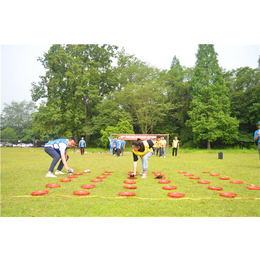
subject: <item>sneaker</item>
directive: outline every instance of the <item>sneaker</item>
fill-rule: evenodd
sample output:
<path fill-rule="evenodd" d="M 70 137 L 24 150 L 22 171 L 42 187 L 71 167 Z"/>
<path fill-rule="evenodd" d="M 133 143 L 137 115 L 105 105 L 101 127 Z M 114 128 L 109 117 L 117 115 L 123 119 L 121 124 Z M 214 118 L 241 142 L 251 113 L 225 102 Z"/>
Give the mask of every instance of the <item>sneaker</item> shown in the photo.
<path fill-rule="evenodd" d="M 146 178 L 147 176 L 147 174 L 142 174 L 144 175 L 140 178 Z"/>
<path fill-rule="evenodd" d="M 135 176 L 136 175 L 132 174 L 131 173 L 130 178 L 134 178 Z"/>
<path fill-rule="evenodd" d="M 163 176 L 159 175 L 155 177 L 158 179 L 162 179 L 162 177 Z"/>
<path fill-rule="evenodd" d="M 47 173 L 46 176 L 47 177 L 58 177 L 56 176 L 55 175 L 51 173 Z"/>
<path fill-rule="evenodd" d="M 66 174 L 60 171 L 55 171 L 55 175 Z"/>
<path fill-rule="evenodd" d="M 138 174 L 142 175 L 143 173 L 143 171 L 142 171 Z"/>

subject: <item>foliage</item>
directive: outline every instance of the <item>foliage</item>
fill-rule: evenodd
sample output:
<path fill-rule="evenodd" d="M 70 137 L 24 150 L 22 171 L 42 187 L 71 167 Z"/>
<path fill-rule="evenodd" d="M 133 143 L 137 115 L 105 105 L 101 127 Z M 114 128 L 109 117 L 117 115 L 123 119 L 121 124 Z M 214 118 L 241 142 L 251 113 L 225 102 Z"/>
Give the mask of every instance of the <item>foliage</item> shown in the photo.
<path fill-rule="evenodd" d="M 1 130 L 1 138 L 2 140 L 7 139 L 18 139 L 18 137 L 14 129 L 10 127 L 6 127 L 2 132 Z"/>

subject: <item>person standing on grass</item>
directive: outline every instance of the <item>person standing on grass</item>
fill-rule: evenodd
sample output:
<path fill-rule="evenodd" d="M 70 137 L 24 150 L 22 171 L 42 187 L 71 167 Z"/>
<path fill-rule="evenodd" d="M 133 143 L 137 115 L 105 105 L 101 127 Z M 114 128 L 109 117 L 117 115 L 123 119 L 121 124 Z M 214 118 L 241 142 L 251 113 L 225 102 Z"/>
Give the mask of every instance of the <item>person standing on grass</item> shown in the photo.
<path fill-rule="evenodd" d="M 121 146 L 120 151 L 121 149 L 121 154 L 123 157 L 123 154 L 126 142 L 123 140 L 123 137 L 121 141 Z"/>
<path fill-rule="evenodd" d="M 77 142 L 78 141 L 76 137 L 72 137 L 69 139 L 57 139 L 46 143 L 44 149 L 47 154 L 53 158 L 53 159 L 48 172 L 45 177 L 58 177 L 56 175 L 62 174 L 66 174 L 62 172 L 61 171 L 64 165 L 68 173 L 71 168 L 67 166 L 67 161 L 69 158 L 68 154 L 67 156 L 67 151 L 68 147 L 74 147 Z M 60 163 L 56 171 L 55 170 L 55 176 L 54 173 L 53 175 L 54 168 L 60 159 L 61 159 Z"/>
<path fill-rule="evenodd" d="M 109 144 L 110 148 L 110 154 L 113 155 L 113 141 L 111 139 Z"/>
<path fill-rule="evenodd" d="M 146 178 L 147 176 L 148 164 L 148 160 L 151 155 L 152 155 L 153 151 L 152 147 L 153 147 L 154 144 L 153 144 L 152 140 L 142 141 L 138 137 L 138 139 L 132 142 L 133 153 L 134 165 L 134 173 L 129 177 L 133 177 L 136 175 L 136 171 L 137 167 L 138 156 L 140 156 L 142 164 L 142 171 L 139 173 L 142 174 L 142 178 Z"/>
<path fill-rule="evenodd" d="M 84 155 L 85 149 L 84 151 L 84 147 L 86 147 L 86 143 L 84 139 L 84 137 L 82 137 L 79 143 L 80 148 L 81 152 L 81 155 Z"/>
<path fill-rule="evenodd" d="M 177 159 L 177 151 L 179 148 L 179 141 L 177 137 L 176 136 L 174 141 L 173 139 L 172 146 L 172 157 L 176 156 Z"/>
<path fill-rule="evenodd" d="M 167 143 L 165 139 L 163 138 L 165 137 L 161 137 L 160 144 L 161 142 L 161 156 L 159 157 L 164 157 L 165 159 L 166 153 L 166 145 Z"/>
<path fill-rule="evenodd" d="M 159 152 L 159 156 L 161 156 L 161 152 L 160 149 L 161 151 L 160 142 L 160 136 L 157 141 L 156 154 L 157 157 Z"/>
<path fill-rule="evenodd" d="M 259 158 L 260 160 L 260 122 L 258 122 L 258 130 L 255 131 L 254 136 L 254 140 L 257 141 L 258 141 L 258 146 Z"/>

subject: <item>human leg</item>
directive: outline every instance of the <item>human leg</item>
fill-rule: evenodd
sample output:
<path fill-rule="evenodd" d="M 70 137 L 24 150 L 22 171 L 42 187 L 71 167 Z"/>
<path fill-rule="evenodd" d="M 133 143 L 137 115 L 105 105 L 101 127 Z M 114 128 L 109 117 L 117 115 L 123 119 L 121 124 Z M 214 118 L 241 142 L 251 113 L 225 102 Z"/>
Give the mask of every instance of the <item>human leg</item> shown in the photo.
<path fill-rule="evenodd" d="M 143 174 L 142 178 L 146 178 L 147 176 L 148 165 L 148 161 L 149 157 L 153 154 L 150 152 L 149 152 L 142 157 L 144 158 L 141 158 L 142 164 L 142 168 Z"/>
<path fill-rule="evenodd" d="M 57 171 L 61 171 L 64 165 L 62 161 L 63 160 L 61 160 L 59 165 L 57 169 Z M 69 157 L 67 154 L 67 158 L 66 161 L 68 161 Z"/>

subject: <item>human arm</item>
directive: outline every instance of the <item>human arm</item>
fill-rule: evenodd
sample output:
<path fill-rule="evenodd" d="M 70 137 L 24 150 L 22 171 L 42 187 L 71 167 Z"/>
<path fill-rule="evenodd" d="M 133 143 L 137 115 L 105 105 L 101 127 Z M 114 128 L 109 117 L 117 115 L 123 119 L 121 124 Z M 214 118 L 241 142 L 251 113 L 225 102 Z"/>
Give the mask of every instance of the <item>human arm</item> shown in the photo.
<path fill-rule="evenodd" d="M 256 131 L 255 130 L 254 139 L 256 142 L 260 134 L 260 130 Z"/>
<path fill-rule="evenodd" d="M 133 153 L 134 165 L 134 174 L 133 172 L 134 176 L 136 174 L 137 164 L 138 159 L 137 155 Z"/>
<path fill-rule="evenodd" d="M 67 162 L 67 150 L 62 150 L 60 151 L 61 157 L 61 161 L 62 159 L 63 164 L 67 171 L 68 172 L 71 168 L 68 167 Z"/>

